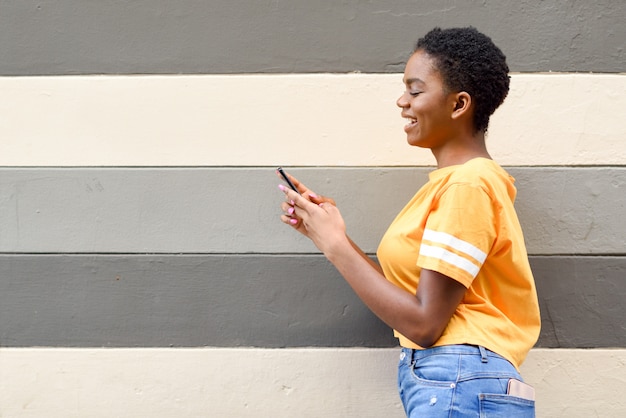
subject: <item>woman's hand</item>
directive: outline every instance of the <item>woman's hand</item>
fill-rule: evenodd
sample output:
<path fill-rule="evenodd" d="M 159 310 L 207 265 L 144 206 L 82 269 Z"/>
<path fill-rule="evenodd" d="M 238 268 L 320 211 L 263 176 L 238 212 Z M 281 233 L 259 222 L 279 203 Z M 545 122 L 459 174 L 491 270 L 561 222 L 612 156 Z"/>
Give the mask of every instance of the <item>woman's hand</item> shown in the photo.
<path fill-rule="evenodd" d="M 281 215 L 281 220 L 311 239 L 316 246 L 326 255 L 330 254 L 337 245 L 346 244 L 351 245 L 346 235 L 345 223 L 333 200 L 321 198 L 314 194 L 310 196 L 311 192 L 300 183 L 294 183 L 299 190 L 304 190 L 303 196 L 280 184 L 279 188 L 285 193 L 285 201 L 280 206 L 285 214 Z M 305 196 L 309 196 L 308 200 Z"/>
<path fill-rule="evenodd" d="M 316 194 L 305 185 L 299 181 L 299 180 L 288 173 L 285 173 L 294 186 L 297 188 L 299 193 L 307 200 L 317 205 L 324 204 L 330 204 L 335 206 L 335 201 L 330 198 L 321 196 Z M 295 213 L 295 209 L 291 203 L 291 201 L 286 201 L 281 204 L 281 209 L 284 213 L 283 222 L 290 225 L 299 232 L 306 236 L 308 236 L 306 229 L 303 224 L 301 219 Z M 277 170 L 276 172 L 277 176 L 282 179 L 282 177 Z M 278 187 L 285 191 L 284 185 Z"/>
<path fill-rule="evenodd" d="M 320 196 L 316 194 L 296 178 L 289 174 L 289 173 L 284 172 L 295 187 L 296 187 L 299 193 L 310 201 L 317 204 L 325 203 L 329 203 L 336 206 L 335 201 L 331 198 Z M 277 176 L 282 179 L 281 175 L 276 171 Z"/>
<path fill-rule="evenodd" d="M 290 174 L 286 173 L 289 179 L 297 189 L 300 194 L 281 184 L 279 188 L 285 193 L 285 200 L 281 205 L 282 215 L 281 220 L 312 240 L 318 249 L 328 256 L 336 245 L 347 244 L 351 248 L 353 244 L 346 235 L 346 229 L 344 221 L 333 199 L 318 195 Z M 278 171 L 277 176 L 281 177 Z"/>

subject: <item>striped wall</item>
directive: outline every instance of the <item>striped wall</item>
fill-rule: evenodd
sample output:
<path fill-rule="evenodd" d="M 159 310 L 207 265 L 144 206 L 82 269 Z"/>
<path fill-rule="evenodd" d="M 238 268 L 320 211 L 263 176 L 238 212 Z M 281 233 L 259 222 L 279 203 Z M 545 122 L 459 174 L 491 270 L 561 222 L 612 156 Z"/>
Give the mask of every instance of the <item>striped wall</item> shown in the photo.
<path fill-rule="evenodd" d="M 521 369 L 538 391 L 537 417 L 626 416 L 626 336 L 624 299 L 626 295 L 626 146 L 624 52 L 626 6 L 623 1 L 416 2 L 245 1 L 217 1 L 0 1 L 0 417 L 403 417 L 395 386 L 397 344 L 388 328 L 369 312 L 313 246 L 278 222 L 280 196 L 273 168 L 282 164 L 320 193 L 336 197 L 353 239 L 372 255 L 389 221 L 425 180 L 435 161 L 427 151 L 407 147 L 395 100 L 402 90 L 402 66 L 415 40 L 433 26 L 474 25 L 491 36 L 507 55 L 512 72 L 511 94 L 492 119 L 488 139 L 490 154 L 517 178 L 518 209 L 538 287 L 543 323 L 540 339 Z"/>

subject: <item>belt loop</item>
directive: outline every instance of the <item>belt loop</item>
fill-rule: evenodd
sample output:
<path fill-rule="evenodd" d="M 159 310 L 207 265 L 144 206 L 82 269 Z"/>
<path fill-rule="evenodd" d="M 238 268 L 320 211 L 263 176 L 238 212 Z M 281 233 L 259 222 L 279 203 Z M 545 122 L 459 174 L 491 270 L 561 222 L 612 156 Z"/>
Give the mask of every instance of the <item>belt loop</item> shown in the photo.
<path fill-rule="evenodd" d="M 487 363 L 488 361 L 487 352 L 485 348 L 483 346 L 479 345 L 478 347 L 480 352 L 481 358 L 481 360 L 483 363 Z"/>

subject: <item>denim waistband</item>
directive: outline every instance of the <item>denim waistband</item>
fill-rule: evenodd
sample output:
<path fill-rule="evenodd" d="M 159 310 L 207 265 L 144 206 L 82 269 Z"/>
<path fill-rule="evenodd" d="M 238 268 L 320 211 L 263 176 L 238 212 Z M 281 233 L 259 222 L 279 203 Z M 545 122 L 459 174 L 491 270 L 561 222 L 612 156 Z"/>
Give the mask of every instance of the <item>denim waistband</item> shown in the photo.
<path fill-rule="evenodd" d="M 411 362 L 433 355 L 442 354 L 452 354 L 473 355 L 480 356 L 483 363 L 487 363 L 490 358 L 497 358 L 507 360 L 501 356 L 494 352 L 489 350 L 482 346 L 463 344 L 458 345 L 450 345 L 440 346 L 423 349 L 402 348 L 402 354 Z"/>

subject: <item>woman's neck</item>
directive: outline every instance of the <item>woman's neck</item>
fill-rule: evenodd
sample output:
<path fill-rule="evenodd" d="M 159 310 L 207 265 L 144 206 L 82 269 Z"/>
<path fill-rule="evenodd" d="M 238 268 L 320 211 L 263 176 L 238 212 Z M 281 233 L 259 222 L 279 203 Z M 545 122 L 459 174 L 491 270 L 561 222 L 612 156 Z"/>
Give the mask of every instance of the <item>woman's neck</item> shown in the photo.
<path fill-rule="evenodd" d="M 438 169 L 450 166 L 463 164 L 468 161 L 475 158 L 483 158 L 492 159 L 486 148 L 484 132 L 480 132 L 470 136 L 464 136 L 456 140 L 446 142 L 446 144 L 436 149 L 431 150 L 437 162 Z"/>

